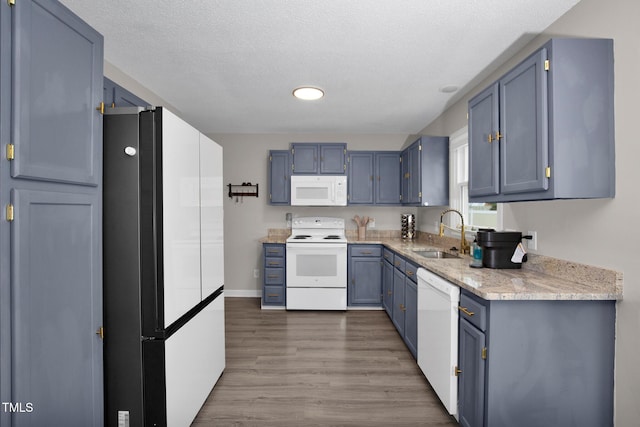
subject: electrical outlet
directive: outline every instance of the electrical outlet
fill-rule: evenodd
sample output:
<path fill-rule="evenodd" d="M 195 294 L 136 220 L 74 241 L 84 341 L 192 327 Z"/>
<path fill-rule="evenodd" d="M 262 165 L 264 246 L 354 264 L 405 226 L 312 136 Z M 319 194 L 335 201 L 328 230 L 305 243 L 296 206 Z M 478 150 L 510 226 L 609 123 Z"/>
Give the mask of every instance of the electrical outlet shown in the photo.
<path fill-rule="evenodd" d="M 371 228 L 375 228 L 375 219 L 373 218 L 369 218 L 368 226 Z"/>
<path fill-rule="evenodd" d="M 253 272 L 253 277 L 255 278 L 259 278 L 259 269 L 254 269 Z"/>
<path fill-rule="evenodd" d="M 535 231 L 528 231 L 527 234 L 528 235 L 532 236 L 531 240 L 527 240 L 527 249 L 534 251 L 538 250 L 537 249 L 537 232 Z"/>

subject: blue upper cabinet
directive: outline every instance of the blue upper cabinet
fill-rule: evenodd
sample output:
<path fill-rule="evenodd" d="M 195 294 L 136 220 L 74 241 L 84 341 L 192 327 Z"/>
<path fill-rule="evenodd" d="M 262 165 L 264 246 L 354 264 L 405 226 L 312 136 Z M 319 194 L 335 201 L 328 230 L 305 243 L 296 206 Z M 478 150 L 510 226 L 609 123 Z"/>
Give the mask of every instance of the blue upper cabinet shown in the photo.
<path fill-rule="evenodd" d="M 348 156 L 348 172 L 349 204 L 400 205 L 400 152 L 394 151 L 349 151 Z"/>
<path fill-rule="evenodd" d="M 268 175 L 269 187 L 269 204 L 276 205 L 290 205 L 290 189 L 291 163 L 289 150 L 270 150 L 269 155 Z"/>
<path fill-rule="evenodd" d="M 144 107 L 150 105 L 149 103 L 105 77 L 104 80 L 104 92 L 103 97 L 106 108 L 123 107 L 135 107 L 133 106 Z"/>
<path fill-rule="evenodd" d="M 15 159 L 12 163 L 12 177 L 97 186 L 101 180 L 99 160 L 93 151 L 95 146 L 92 142 L 102 139 L 102 117 L 96 110 L 102 100 L 103 92 L 102 70 L 103 60 L 103 38 L 99 33 L 87 29 L 86 24 L 66 10 L 49 1 L 18 2 L 12 9 L 14 26 L 12 33 L 13 62 L 12 125 Z M 99 75 L 91 70 L 101 70 Z"/>
<path fill-rule="evenodd" d="M 349 151 L 348 156 L 348 204 L 374 204 L 374 152 L 368 151 Z"/>
<path fill-rule="evenodd" d="M 402 169 L 401 173 L 402 181 L 401 187 L 402 191 L 402 204 L 416 206 L 444 206 L 449 204 L 449 137 L 422 136 L 402 152 Z"/>
<path fill-rule="evenodd" d="M 384 152 L 376 152 L 374 158 L 374 169 L 375 173 L 374 182 L 374 199 L 376 204 L 398 205 L 400 202 L 401 189 L 400 184 L 400 165 L 400 152 L 394 151 Z"/>
<path fill-rule="evenodd" d="M 496 195 L 499 194 L 499 144 L 495 142 L 493 130 L 498 128 L 498 83 L 490 86 L 472 99 L 469 103 L 468 131 L 469 135 L 469 197 Z"/>
<path fill-rule="evenodd" d="M 571 198 L 600 198 L 613 197 L 615 193 L 615 171 L 613 97 L 613 41 L 606 39 L 552 39 L 489 87 L 469 101 L 469 193 L 471 202 L 503 202 Z"/>
<path fill-rule="evenodd" d="M 292 159 L 293 163 L 292 170 L 292 174 L 321 174 L 346 175 L 346 143 L 292 143 L 291 146 Z"/>

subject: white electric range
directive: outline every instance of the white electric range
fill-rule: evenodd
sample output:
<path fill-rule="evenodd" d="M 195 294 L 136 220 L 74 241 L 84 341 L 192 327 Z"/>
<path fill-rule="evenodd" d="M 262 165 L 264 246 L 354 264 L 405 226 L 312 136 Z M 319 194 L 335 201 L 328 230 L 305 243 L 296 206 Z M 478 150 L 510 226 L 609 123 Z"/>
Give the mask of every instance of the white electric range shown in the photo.
<path fill-rule="evenodd" d="M 286 242 L 286 308 L 293 310 L 346 310 L 347 302 L 347 240 L 345 236 L 345 220 L 341 218 L 325 217 L 302 217 L 292 219 L 292 233 Z"/>

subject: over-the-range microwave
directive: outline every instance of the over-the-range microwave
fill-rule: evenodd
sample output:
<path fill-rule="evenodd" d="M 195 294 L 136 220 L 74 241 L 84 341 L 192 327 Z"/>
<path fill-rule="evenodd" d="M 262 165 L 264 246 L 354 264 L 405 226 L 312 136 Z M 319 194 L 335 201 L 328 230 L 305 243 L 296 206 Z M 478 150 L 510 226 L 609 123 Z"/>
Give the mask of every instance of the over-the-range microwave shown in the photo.
<path fill-rule="evenodd" d="M 292 175 L 290 180 L 291 186 L 291 206 L 347 206 L 347 177 L 343 175 Z"/>

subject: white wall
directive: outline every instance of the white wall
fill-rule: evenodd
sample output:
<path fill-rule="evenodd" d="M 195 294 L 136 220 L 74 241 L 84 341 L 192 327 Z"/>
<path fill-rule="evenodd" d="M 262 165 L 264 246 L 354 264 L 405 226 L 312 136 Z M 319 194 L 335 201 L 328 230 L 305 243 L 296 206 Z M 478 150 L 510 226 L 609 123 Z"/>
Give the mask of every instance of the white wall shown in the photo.
<path fill-rule="evenodd" d="M 613 38 L 615 63 L 616 175 L 616 195 L 614 199 L 592 200 L 575 200 L 513 203 L 505 205 L 504 228 L 525 231 L 532 230 L 538 233 L 538 253 L 558 258 L 614 269 L 624 273 L 624 300 L 617 304 L 616 373 L 615 382 L 615 425 L 622 427 L 638 425 L 640 418 L 640 365 L 638 357 L 640 353 L 640 269 L 638 244 L 640 240 L 637 224 L 640 193 L 637 188 L 640 176 L 637 164 L 640 157 L 640 145 L 638 141 L 638 96 L 640 90 L 640 4 L 637 0 L 583 0 L 548 28 L 542 36 L 533 41 L 521 55 L 503 66 L 425 129 L 422 133 L 450 135 L 466 124 L 466 107 L 468 99 L 551 37 L 564 36 Z M 437 212 L 420 208 L 418 214 L 420 227 L 429 228 Z"/>
<path fill-rule="evenodd" d="M 224 184 L 259 183 L 259 198 L 247 197 L 240 201 L 224 196 L 225 238 L 225 293 L 233 295 L 248 295 L 257 296 L 261 289 L 261 278 L 253 278 L 253 269 L 262 269 L 261 246 L 258 240 L 266 235 L 269 228 L 286 228 L 285 213 L 290 212 L 297 216 L 332 216 L 344 218 L 348 229 L 355 229 L 357 225 L 351 220 L 355 215 L 375 217 L 376 229 L 400 229 L 400 215 L 405 212 L 416 213 L 416 208 L 362 206 L 364 207 L 308 207 L 268 206 L 267 169 L 268 150 L 273 149 L 288 149 L 290 142 L 346 142 L 350 150 L 399 150 L 406 140 L 407 135 L 321 135 L 313 134 L 291 135 L 227 134 L 217 135 L 208 135 L 223 147 L 224 163 Z"/>

